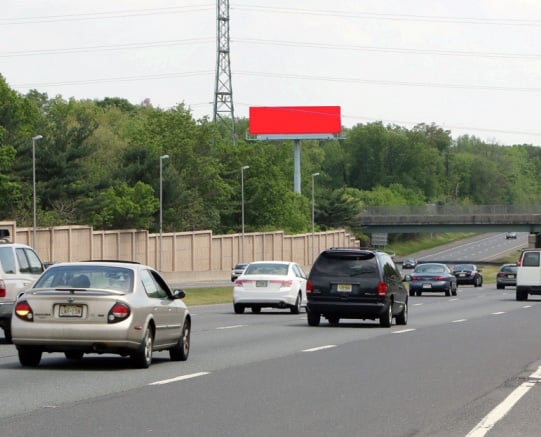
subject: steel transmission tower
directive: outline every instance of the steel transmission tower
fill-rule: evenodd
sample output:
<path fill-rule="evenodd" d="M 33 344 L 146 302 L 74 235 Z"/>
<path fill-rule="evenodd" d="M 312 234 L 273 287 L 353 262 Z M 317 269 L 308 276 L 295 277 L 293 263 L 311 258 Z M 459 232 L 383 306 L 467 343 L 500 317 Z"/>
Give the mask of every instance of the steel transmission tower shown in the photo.
<path fill-rule="evenodd" d="M 233 98 L 231 75 L 230 57 L 229 6 L 229 0 L 217 0 L 217 48 L 216 69 L 213 119 L 216 124 L 218 121 L 225 122 L 225 117 L 230 117 L 231 131 L 233 144 L 236 144 L 236 137 Z"/>

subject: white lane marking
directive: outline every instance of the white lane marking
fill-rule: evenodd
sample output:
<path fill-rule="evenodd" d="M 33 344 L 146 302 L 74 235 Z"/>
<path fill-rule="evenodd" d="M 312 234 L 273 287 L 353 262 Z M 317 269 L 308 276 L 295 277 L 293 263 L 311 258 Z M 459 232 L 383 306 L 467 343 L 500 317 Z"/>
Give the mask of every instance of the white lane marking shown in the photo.
<path fill-rule="evenodd" d="M 414 306 L 421 306 L 424 304 L 422 303 L 415 303 Z"/>
<path fill-rule="evenodd" d="M 229 326 L 217 327 L 216 330 L 234 329 L 237 328 L 245 327 L 248 325 L 233 325 Z"/>
<path fill-rule="evenodd" d="M 533 306 L 529 305 L 524 305 L 526 306 L 522 306 L 522 308 L 530 308 Z"/>
<path fill-rule="evenodd" d="M 417 330 L 413 328 L 409 328 L 407 329 L 399 330 L 391 332 L 394 334 L 400 333 L 404 333 L 409 332 Z"/>
<path fill-rule="evenodd" d="M 499 312 L 490 313 L 493 315 L 499 315 L 504 314 L 506 313 L 501 311 Z"/>
<path fill-rule="evenodd" d="M 163 380 L 158 381 L 151 383 L 147 384 L 150 385 L 159 385 L 171 383 L 189 379 L 210 374 L 210 372 L 199 372 L 197 373 L 180 376 L 174 378 Z"/>
<path fill-rule="evenodd" d="M 323 350 L 336 347 L 336 345 L 324 345 L 326 346 L 322 346 L 309 349 L 302 350 L 302 352 L 311 352 Z"/>
<path fill-rule="evenodd" d="M 456 301 L 460 299 L 457 298 L 453 298 L 451 299 L 447 300 L 449 301 Z"/>
<path fill-rule="evenodd" d="M 511 393 L 498 405 L 481 420 L 465 437 L 481 437 L 485 435 L 493 428 L 495 424 L 505 416 L 513 407 L 538 381 L 528 381 L 523 383 L 519 386 Z M 541 378 L 541 366 L 529 378 L 536 379 Z"/>
<path fill-rule="evenodd" d="M 467 319 L 456 319 L 458 320 L 454 320 L 450 323 L 458 323 L 467 321 Z"/>

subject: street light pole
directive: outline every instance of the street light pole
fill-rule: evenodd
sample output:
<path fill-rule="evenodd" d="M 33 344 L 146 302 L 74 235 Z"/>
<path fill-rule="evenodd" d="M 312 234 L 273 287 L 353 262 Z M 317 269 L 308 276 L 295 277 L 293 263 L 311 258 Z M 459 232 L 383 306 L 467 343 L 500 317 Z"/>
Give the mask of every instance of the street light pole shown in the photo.
<path fill-rule="evenodd" d="M 163 201 L 163 179 L 162 175 L 163 171 L 163 160 L 168 159 L 170 155 L 161 155 L 160 158 L 160 163 L 159 170 L 160 168 L 159 183 L 159 188 L 160 194 L 159 192 L 160 197 L 159 202 L 160 211 L 159 224 L 160 237 L 159 246 L 159 271 L 162 272 L 162 243 L 163 221 L 163 209 L 162 205 Z"/>
<path fill-rule="evenodd" d="M 315 189 L 314 191 L 315 185 L 315 177 L 319 176 L 321 174 L 319 173 L 314 173 L 311 175 L 312 179 L 312 206 L 311 210 L 312 216 L 312 248 L 312 264 L 315 260 L 315 249 L 314 245 L 315 223 L 315 193 L 314 195 Z"/>
<path fill-rule="evenodd" d="M 245 166 L 241 167 L 241 214 L 242 228 L 241 249 L 241 262 L 245 262 L 244 255 L 244 235 L 245 231 L 244 218 L 244 170 L 249 169 L 249 166 Z"/>
<path fill-rule="evenodd" d="M 37 224 L 36 201 L 36 177 L 35 154 L 35 147 L 37 141 L 44 137 L 41 135 L 37 135 L 32 138 L 32 163 L 33 185 L 33 234 L 32 245 L 35 249 L 36 245 L 36 229 Z"/>

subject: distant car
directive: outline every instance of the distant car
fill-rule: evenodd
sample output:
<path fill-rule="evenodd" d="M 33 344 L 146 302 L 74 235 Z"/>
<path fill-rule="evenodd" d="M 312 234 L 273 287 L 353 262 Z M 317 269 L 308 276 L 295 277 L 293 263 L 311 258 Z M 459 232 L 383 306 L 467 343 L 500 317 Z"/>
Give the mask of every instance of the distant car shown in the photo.
<path fill-rule="evenodd" d="M 405 269 L 412 269 L 416 267 L 417 262 L 416 260 L 412 258 L 407 258 L 409 259 L 404 259 L 402 263 L 402 268 Z"/>
<path fill-rule="evenodd" d="M 248 265 L 248 263 L 239 263 L 234 266 L 231 272 L 231 281 L 234 282 L 244 271 Z"/>
<path fill-rule="evenodd" d="M 506 232 L 506 239 L 516 239 L 517 237 L 517 236 L 516 232 Z"/>
<path fill-rule="evenodd" d="M 81 360 L 84 354 L 99 353 L 111 353 L 130 357 L 137 368 L 148 368 L 151 364 L 153 351 L 168 350 L 171 361 L 185 361 L 188 357 L 190 346 L 191 314 L 181 299 L 185 297 L 183 289 L 171 290 L 159 273 L 150 267 L 141 264 L 128 262 L 90 261 L 84 262 L 54 264 L 45 271 L 30 289 L 20 294 L 15 304 L 11 327 L 13 341 L 18 351 L 21 366 L 38 367 L 44 352 L 63 352 L 68 360 Z"/>
<path fill-rule="evenodd" d="M 507 286 L 516 286 L 517 282 L 517 264 L 503 264 L 499 269 L 496 276 L 497 289 L 503 289 Z"/>
<path fill-rule="evenodd" d="M 341 319 L 360 319 L 379 320 L 379 326 L 387 328 L 392 326 L 393 317 L 397 325 L 406 325 L 408 321 L 408 295 L 400 273 L 389 254 L 377 250 L 357 249 L 332 248 L 322 251 L 313 265 L 308 279 L 307 290 L 308 301 L 307 308 L 307 321 L 309 326 L 318 326 L 322 315 L 326 318 L 330 325 L 337 325 Z"/>
<path fill-rule="evenodd" d="M 289 308 L 292 313 L 298 314 L 302 307 L 306 305 L 306 287 L 307 275 L 299 264 L 286 261 L 259 261 L 250 263 L 241 275 L 235 280 L 233 294 L 233 304 L 235 313 L 239 314 L 243 313 L 246 307 L 250 307 L 253 313 L 259 313 L 263 307 L 280 308 Z"/>
<path fill-rule="evenodd" d="M 483 278 L 481 270 L 477 268 L 476 264 L 458 264 L 454 266 L 452 271 L 457 279 L 457 285 L 474 285 L 474 287 L 478 287 L 482 286 L 483 282 Z"/>
<path fill-rule="evenodd" d="M 420 296 L 425 292 L 444 292 L 446 296 L 457 296 L 457 280 L 447 265 L 442 263 L 423 263 L 417 265 L 411 275 L 406 275 L 406 279 L 409 280 L 409 296 Z"/>

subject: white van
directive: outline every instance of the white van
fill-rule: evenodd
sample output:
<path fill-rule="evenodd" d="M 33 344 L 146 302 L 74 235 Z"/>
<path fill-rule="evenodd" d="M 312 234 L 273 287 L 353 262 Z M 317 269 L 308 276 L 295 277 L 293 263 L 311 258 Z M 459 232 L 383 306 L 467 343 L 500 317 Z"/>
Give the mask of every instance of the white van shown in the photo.
<path fill-rule="evenodd" d="M 527 249 L 522 252 L 518 262 L 517 275 L 516 298 L 517 301 L 524 301 L 528 299 L 528 295 L 541 295 L 541 248 L 534 249 Z"/>

